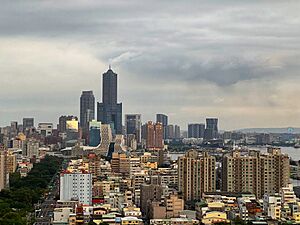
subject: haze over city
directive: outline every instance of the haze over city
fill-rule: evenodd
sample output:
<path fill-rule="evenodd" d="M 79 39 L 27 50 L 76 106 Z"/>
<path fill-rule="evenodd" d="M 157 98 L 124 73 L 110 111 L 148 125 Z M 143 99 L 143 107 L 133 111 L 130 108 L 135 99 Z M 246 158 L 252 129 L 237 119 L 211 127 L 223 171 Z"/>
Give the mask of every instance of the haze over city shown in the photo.
<path fill-rule="evenodd" d="M 101 99 L 101 77 L 111 63 L 114 72 L 118 73 L 119 99 L 123 104 L 123 113 L 142 113 L 142 121 L 153 120 L 157 112 L 168 114 L 171 122 L 175 122 L 185 128 L 189 122 L 204 122 L 205 117 L 219 117 L 220 129 L 233 129 L 249 127 L 275 127 L 300 126 L 299 83 L 299 50 L 300 46 L 299 39 L 300 6 L 299 1 L 190 1 L 144 1 L 32 1 L 9 1 L 1 0 L 0 15 L 0 72 L 1 76 L 0 89 L 0 125 L 5 125 L 10 121 L 33 116 L 37 121 L 48 122 L 57 122 L 58 115 L 67 114 L 79 115 L 79 98 L 82 90 L 93 90 L 97 101 Z"/>

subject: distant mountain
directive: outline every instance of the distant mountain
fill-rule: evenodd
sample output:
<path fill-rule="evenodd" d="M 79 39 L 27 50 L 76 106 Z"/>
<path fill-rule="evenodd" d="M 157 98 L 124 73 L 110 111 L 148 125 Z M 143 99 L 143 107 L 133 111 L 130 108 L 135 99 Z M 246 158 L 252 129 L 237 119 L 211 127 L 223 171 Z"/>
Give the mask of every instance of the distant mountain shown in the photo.
<path fill-rule="evenodd" d="M 296 134 L 300 134 L 300 128 L 288 127 L 284 128 L 248 128 L 236 130 L 237 131 L 244 133 L 287 133 Z"/>

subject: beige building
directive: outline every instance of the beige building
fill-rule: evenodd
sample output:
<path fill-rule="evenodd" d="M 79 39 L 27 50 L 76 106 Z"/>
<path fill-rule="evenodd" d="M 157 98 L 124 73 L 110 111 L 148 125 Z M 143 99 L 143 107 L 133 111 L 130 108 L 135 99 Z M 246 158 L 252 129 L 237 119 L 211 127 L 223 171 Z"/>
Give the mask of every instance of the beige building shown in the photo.
<path fill-rule="evenodd" d="M 6 167 L 7 161 L 7 156 L 5 151 L 0 151 L 0 191 L 8 187 L 9 181 L 9 173 L 7 171 L 7 165 Z"/>
<path fill-rule="evenodd" d="M 175 195 L 170 195 L 169 197 L 165 199 L 166 211 L 166 217 L 169 218 L 175 218 L 180 216 L 180 212 L 184 210 L 184 200 L 179 198 Z"/>
<path fill-rule="evenodd" d="M 268 153 L 262 153 L 258 151 L 250 151 L 249 153 L 243 154 L 237 151 L 233 152 L 229 155 L 224 156 L 222 166 L 222 190 L 229 192 L 250 192 L 254 194 L 259 198 L 262 198 L 265 193 L 270 194 L 278 193 L 282 187 L 288 186 L 289 180 L 289 173 L 290 169 L 289 164 L 289 157 L 285 154 L 281 154 L 280 148 L 268 148 Z"/>
<path fill-rule="evenodd" d="M 190 150 L 184 155 L 186 156 L 179 157 L 178 162 L 178 190 L 183 193 L 184 201 L 196 200 L 200 200 L 203 193 L 206 192 L 214 192 L 216 189 L 216 174 L 215 169 L 216 161 L 215 157 L 209 155 L 205 152 L 200 155 L 198 151 L 194 150 Z"/>
<path fill-rule="evenodd" d="M 6 161 L 6 170 L 7 170 L 6 172 L 10 174 L 15 172 L 17 168 L 17 162 L 16 155 L 14 155 L 12 151 L 8 151 Z"/>
<path fill-rule="evenodd" d="M 115 152 L 112 155 L 111 166 L 112 172 L 116 173 L 120 173 L 125 176 L 129 176 L 130 172 L 130 159 L 125 155 L 127 154 Z"/>

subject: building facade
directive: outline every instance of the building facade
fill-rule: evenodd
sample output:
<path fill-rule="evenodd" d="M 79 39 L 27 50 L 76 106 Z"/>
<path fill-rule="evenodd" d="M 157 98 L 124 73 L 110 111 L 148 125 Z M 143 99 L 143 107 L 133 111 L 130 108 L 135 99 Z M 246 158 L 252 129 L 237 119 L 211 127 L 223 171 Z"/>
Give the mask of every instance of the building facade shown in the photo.
<path fill-rule="evenodd" d="M 204 138 L 205 126 L 205 124 L 201 124 L 200 122 L 200 124 L 196 123 L 197 124 L 188 124 L 188 138 Z"/>
<path fill-rule="evenodd" d="M 222 190 L 230 192 L 250 192 L 254 194 L 259 198 L 262 198 L 264 194 L 272 194 L 279 193 L 280 189 L 288 185 L 289 181 L 289 173 L 290 169 L 289 164 L 289 157 L 286 155 L 281 153 L 280 148 L 268 148 L 268 153 L 262 153 L 258 151 L 250 151 L 247 155 L 237 151 L 223 157 L 222 170 Z"/>
<path fill-rule="evenodd" d="M 76 172 L 72 173 L 62 173 L 60 177 L 60 200 L 62 201 L 66 201 L 77 200 L 81 203 L 87 205 L 91 205 L 92 203 L 92 174 L 88 173 L 79 173 Z"/>
<path fill-rule="evenodd" d="M 125 125 L 126 135 L 135 135 L 135 136 L 137 143 L 140 143 L 141 141 L 141 114 L 126 114 L 125 117 Z"/>
<path fill-rule="evenodd" d="M 185 201 L 200 200 L 204 192 L 212 192 L 216 190 L 216 173 L 215 171 L 216 161 L 215 157 L 208 155 L 205 151 L 203 154 L 199 154 L 199 152 L 195 150 L 189 150 L 185 155 L 178 158 L 178 190 L 183 193 L 183 197 Z"/>
<path fill-rule="evenodd" d="M 95 119 L 95 98 L 93 92 L 94 91 L 83 91 L 80 98 L 80 125 L 83 129 L 87 129 L 88 127 L 88 123 L 93 120 Z"/>
<path fill-rule="evenodd" d="M 113 134 L 122 134 L 122 103 L 118 103 L 117 100 L 117 74 L 113 72 L 111 68 L 107 71 L 107 72 L 103 74 L 102 100 L 102 104 L 98 102 L 97 107 L 97 120 L 102 122 L 104 124 L 109 124 L 111 127 Z"/>
<path fill-rule="evenodd" d="M 156 114 L 156 123 L 161 123 L 163 127 L 163 138 L 166 139 L 167 139 L 167 132 L 168 120 L 168 116 L 164 114 Z"/>

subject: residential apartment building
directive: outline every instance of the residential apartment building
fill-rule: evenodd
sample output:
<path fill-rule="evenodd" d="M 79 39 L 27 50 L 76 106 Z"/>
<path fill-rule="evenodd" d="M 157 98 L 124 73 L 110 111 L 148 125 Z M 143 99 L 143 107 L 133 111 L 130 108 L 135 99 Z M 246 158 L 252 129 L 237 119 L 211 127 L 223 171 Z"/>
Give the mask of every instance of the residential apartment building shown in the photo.
<path fill-rule="evenodd" d="M 197 200 L 201 200 L 202 193 L 207 192 L 212 192 L 216 190 L 216 174 L 215 169 L 216 161 L 215 157 L 208 155 L 205 151 L 202 155 L 196 150 L 190 150 L 183 156 L 178 158 L 178 190 L 183 193 L 184 200 L 186 201 Z"/>

